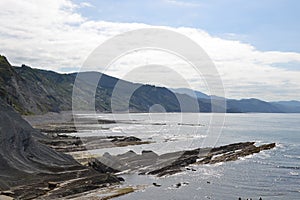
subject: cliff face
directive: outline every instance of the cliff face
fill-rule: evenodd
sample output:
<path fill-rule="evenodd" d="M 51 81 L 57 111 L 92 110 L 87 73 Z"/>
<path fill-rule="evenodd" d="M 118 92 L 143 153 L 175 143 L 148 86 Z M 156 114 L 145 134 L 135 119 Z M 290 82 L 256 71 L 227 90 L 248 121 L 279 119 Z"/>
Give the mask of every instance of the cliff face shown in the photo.
<path fill-rule="evenodd" d="M 61 110 L 70 110 L 71 106 L 71 101 L 72 87 L 71 83 L 75 80 L 75 75 L 68 75 L 64 76 L 62 80 L 59 80 L 60 76 L 56 76 L 55 77 L 56 73 L 52 72 L 45 73 L 43 76 L 42 70 L 33 69 L 24 65 L 21 67 L 12 67 L 4 56 L 0 56 L 0 98 L 13 107 L 17 112 L 24 114 L 34 114 L 43 113 L 51 111 L 53 112 L 57 112 Z"/>
<path fill-rule="evenodd" d="M 36 139 L 46 137 L 34 129 L 17 113 L 9 106 L 0 99 L 0 177 L 0 190 L 4 190 L 16 185 L 27 183 L 29 183 L 35 179 L 39 179 L 41 173 L 52 174 L 56 172 L 68 170 L 68 169 L 83 168 L 71 156 L 56 152 L 48 147 L 39 143 Z"/>
<path fill-rule="evenodd" d="M 0 56 L 0 98 L 11 106 L 17 111 L 22 114 L 39 114 L 49 112 L 58 112 L 64 110 L 72 110 L 72 95 L 74 82 L 78 73 L 66 74 L 60 74 L 55 72 L 30 68 L 25 65 L 18 67 L 11 66 L 10 64 L 4 56 Z M 139 112 L 148 112 L 150 107 L 155 104 L 162 104 L 168 112 L 176 112 L 180 111 L 180 105 L 174 94 L 166 88 L 158 87 L 147 85 L 137 84 L 125 81 L 96 72 L 82 72 L 87 78 L 82 80 L 83 84 L 88 86 L 90 84 L 88 81 L 101 76 L 95 95 L 95 106 L 97 111 L 111 111 L 111 98 L 114 88 L 117 83 L 121 84 L 124 89 L 122 94 L 119 94 L 117 102 L 120 102 L 121 107 L 120 111 L 128 108 L 132 111 Z M 138 88 L 131 97 L 129 105 L 123 105 L 125 93 L 131 88 Z M 84 97 L 86 92 L 92 92 L 84 89 L 83 87 L 82 96 Z M 185 95 L 184 95 L 188 99 L 192 99 Z"/>

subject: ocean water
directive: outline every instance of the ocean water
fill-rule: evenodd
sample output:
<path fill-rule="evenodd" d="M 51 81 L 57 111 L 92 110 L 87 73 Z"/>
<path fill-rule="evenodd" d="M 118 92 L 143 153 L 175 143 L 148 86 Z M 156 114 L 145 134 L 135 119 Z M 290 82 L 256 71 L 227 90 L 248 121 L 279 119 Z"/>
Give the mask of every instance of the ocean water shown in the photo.
<path fill-rule="evenodd" d="M 195 171 L 187 171 L 171 176 L 161 178 L 131 174 L 122 175 L 125 180 L 124 185 L 146 185 L 145 189 L 117 198 L 124 200 L 142 199 L 146 200 L 161 199 L 176 199 L 180 200 L 201 199 L 214 199 L 227 200 L 240 198 L 245 199 L 267 199 L 272 200 L 283 199 L 300 200 L 300 114 L 226 114 L 224 124 L 220 113 L 216 120 L 212 120 L 212 114 L 179 113 L 162 113 L 160 114 L 113 114 L 85 115 L 81 117 L 92 117 L 102 119 L 116 119 L 120 123 L 95 126 L 95 130 L 88 130 L 75 133 L 80 136 L 103 135 L 131 135 L 154 142 L 150 144 L 126 147 L 119 147 L 97 150 L 90 150 L 91 153 L 100 155 L 106 152 L 117 154 L 133 150 L 138 153 L 144 150 L 152 150 L 160 154 L 173 151 L 202 147 L 207 144 L 218 146 L 237 142 L 254 141 L 258 144 L 276 142 L 277 146 L 275 149 L 263 152 L 243 158 L 237 161 L 210 165 L 192 166 Z M 162 187 L 154 187 L 151 183 L 158 183 Z M 181 187 L 177 188 L 176 183 L 181 183 Z"/>

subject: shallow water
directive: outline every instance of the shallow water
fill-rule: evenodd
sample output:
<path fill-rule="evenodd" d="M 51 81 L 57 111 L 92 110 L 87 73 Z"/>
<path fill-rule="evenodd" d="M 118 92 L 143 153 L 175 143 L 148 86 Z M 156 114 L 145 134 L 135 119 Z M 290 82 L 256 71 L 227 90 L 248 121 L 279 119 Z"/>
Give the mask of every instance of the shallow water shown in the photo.
<path fill-rule="evenodd" d="M 261 196 L 263 200 L 268 199 L 300 199 L 300 114 L 226 114 L 224 124 L 220 121 L 211 121 L 211 114 L 198 114 L 186 113 L 182 114 L 168 113 L 160 114 L 130 114 L 130 116 L 123 114 L 114 115 L 110 114 L 101 114 L 92 117 L 121 120 L 121 123 L 106 125 L 98 125 L 104 128 L 110 128 L 103 130 L 85 131 L 77 133 L 82 136 L 87 135 L 132 135 L 146 140 L 155 141 L 155 143 L 144 145 L 97 150 L 91 150 L 92 153 L 101 154 L 108 152 L 112 154 L 117 154 L 132 150 L 139 152 L 143 150 L 152 150 L 160 154 L 173 151 L 196 148 L 205 145 L 204 141 L 211 136 L 207 131 L 211 128 L 222 127 L 222 131 L 220 137 L 215 137 L 218 133 L 211 137 L 216 146 L 237 142 L 248 141 L 256 141 L 258 144 L 276 142 L 277 146 L 275 149 L 250 156 L 237 161 L 214 165 L 192 166 L 197 171 L 188 171 L 168 177 L 158 178 L 152 176 L 124 175 L 126 185 L 135 185 L 140 184 L 150 185 L 144 190 L 140 191 L 117 198 L 120 199 L 152 199 L 239 199 L 237 197 L 257 199 Z M 160 187 L 153 187 L 153 182 L 163 185 Z M 182 187 L 176 188 L 176 183 L 182 183 Z"/>

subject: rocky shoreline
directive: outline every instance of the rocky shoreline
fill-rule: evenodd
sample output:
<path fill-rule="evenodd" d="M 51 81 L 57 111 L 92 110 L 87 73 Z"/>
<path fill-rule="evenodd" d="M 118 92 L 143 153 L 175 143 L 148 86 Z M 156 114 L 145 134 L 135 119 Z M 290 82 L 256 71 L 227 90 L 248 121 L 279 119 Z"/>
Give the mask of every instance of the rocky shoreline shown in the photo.
<path fill-rule="evenodd" d="M 277 145 L 274 143 L 266 144 L 259 146 L 254 146 L 255 142 L 245 142 L 241 143 L 236 143 L 214 148 L 207 148 L 173 152 L 159 155 L 152 151 L 144 151 L 140 154 L 130 151 L 123 154 L 115 155 L 110 155 L 109 153 L 105 153 L 102 157 L 95 158 L 89 161 L 89 165 L 93 167 L 96 171 L 99 167 L 101 172 L 103 167 L 104 166 L 110 169 L 111 172 L 134 172 L 143 175 L 154 175 L 159 177 L 164 176 L 171 175 L 188 170 L 190 170 L 189 166 L 193 165 L 214 164 L 224 162 L 234 161 L 240 158 L 274 148 Z"/>
<path fill-rule="evenodd" d="M 54 139 L 46 135 L 35 129 L 7 104 L 0 100 L 0 180 L 0 199 L 51 199 L 66 198 L 78 194 L 111 186 L 119 187 L 120 183 L 123 179 L 111 173 L 101 173 L 90 167 L 82 165 L 69 155 L 56 151 L 40 142 L 43 141 L 50 141 Z M 125 192 L 120 190 L 121 193 L 132 192 L 133 188 Z"/>
<path fill-rule="evenodd" d="M 64 135 L 64 134 L 51 133 L 46 135 L 50 138 L 38 140 L 42 143 L 46 145 L 59 152 L 65 152 L 63 153 L 72 152 L 83 151 L 97 149 L 128 146 L 135 145 L 139 145 L 152 143 L 149 141 L 143 141 L 140 139 L 133 136 L 107 136 L 103 137 L 99 136 L 93 137 L 82 137 L 82 138 L 75 136 Z"/>
<path fill-rule="evenodd" d="M 34 129 L 17 114 L 9 108 L 6 108 L 5 112 L 11 121 L 16 121 L 11 125 L 16 127 L 16 124 L 24 124 L 12 135 L 7 135 L 10 129 L 1 130 L 1 135 L 10 138 L 16 138 L 12 140 L 2 140 L 2 143 L 7 142 L 11 143 L 6 145 L 22 145 L 19 152 L 14 153 L 14 155 L 21 155 L 23 164 L 30 166 L 35 166 L 37 162 L 40 164 L 29 173 L 22 170 L 22 167 L 15 169 L 15 166 L 7 166 L 4 171 L 0 175 L 0 199 L 44 199 L 55 199 L 59 198 L 84 199 L 109 199 L 132 192 L 145 186 L 126 187 L 122 186 L 123 178 L 116 176 L 121 172 L 132 173 L 136 173 L 140 175 L 168 176 L 188 170 L 197 170 L 192 167 L 196 165 L 213 164 L 223 162 L 234 161 L 240 158 L 274 148 L 277 144 L 273 143 L 256 146 L 254 142 L 245 142 L 226 145 L 218 147 L 213 147 L 201 148 L 183 151 L 171 152 L 159 155 L 151 150 L 144 151 L 140 154 L 130 151 L 117 155 L 113 155 L 106 153 L 101 157 L 84 154 L 86 150 L 98 149 L 145 144 L 149 144 L 151 141 L 144 141 L 133 136 L 103 136 L 83 137 L 73 136 L 69 134 L 77 131 L 72 120 L 53 121 L 41 120 L 41 118 L 37 124 L 33 117 L 28 121 L 33 125 Z M 2 146 L 1 153 L 2 158 L 8 163 L 12 156 L 3 154 L 9 150 Z M 45 160 L 40 158 L 41 154 L 36 153 L 41 148 L 47 152 Z M 33 140 L 30 151 L 24 147 L 26 140 Z M 110 120 L 97 120 L 101 124 L 108 124 L 117 122 Z M 26 137 L 19 139 L 15 139 L 20 137 L 19 133 L 26 130 Z M 5 175 L 7 174 L 14 178 L 5 183 Z M 71 157 L 63 153 L 78 155 Z M 161 187 L 157 184 L 153 183 L 153 187 Z M 5 127 L 2 123 L 0 127 Z"/>

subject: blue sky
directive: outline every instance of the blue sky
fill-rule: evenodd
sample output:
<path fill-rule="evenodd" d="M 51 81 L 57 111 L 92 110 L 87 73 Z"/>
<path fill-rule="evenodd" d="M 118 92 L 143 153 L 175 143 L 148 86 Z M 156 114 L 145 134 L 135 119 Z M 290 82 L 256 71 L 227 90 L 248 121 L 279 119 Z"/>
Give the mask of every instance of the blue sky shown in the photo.
<path fill-rule="evenodd" d="M 97 0 L 81 1 L 75 0 L 76 3 L 89 2 L 93 7 L 82 7 L 79 11 L 85 17 L 96 20 L 102 20 L 114 22 L 136 22 L 154 25 L 160 25 L 176 27 L 184 26 L 203 29 L 215 36 L 227 39 L 237 40 L 251 44 L 259 50 L 266 51 L 285 51 L 300 52 L 300 11 L 300 1 L 296 0 L 252 0 L 248 1 L 244 0 L 203 0 L 199 1 L 167 0 L 119 0 L 109 1 Z"/>

